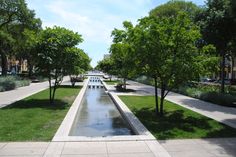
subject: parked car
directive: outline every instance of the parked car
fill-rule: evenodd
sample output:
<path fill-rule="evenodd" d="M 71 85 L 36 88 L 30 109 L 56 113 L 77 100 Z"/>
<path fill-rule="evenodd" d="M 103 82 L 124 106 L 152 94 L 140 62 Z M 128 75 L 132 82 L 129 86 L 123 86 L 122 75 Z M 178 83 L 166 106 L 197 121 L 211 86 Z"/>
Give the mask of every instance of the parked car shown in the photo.
<path fill-rule="evenodd" d="M 208 78 L 204 78 L 203 77 L 202 82 L 213 82 L 217 80 L 209 78 Z"/>
<path fill-rule="evenodd" d="M 104 80 L 105 79 L 109 79 L 110 77 L 107 75 L 103 75 Z"/>
<path fill-rule="evenodd" d="M 231 83 L 232 82 L 228 79 L 225 79 L 225 83 L 226 85 L 230 85 Z M 214 81 L 214 83 L 218 83 L 221 84 L 221 80 L 218 80 Z"/>

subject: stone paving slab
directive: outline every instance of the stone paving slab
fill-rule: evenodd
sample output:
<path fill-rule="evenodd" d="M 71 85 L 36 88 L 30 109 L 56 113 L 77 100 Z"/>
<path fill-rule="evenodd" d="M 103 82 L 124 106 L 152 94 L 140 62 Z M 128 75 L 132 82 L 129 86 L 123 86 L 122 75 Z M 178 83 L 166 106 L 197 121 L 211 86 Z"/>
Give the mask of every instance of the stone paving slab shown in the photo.
<path fill-rule="evenodd" d="M 100 154 L 98 155 L 61 155 L 61 157 L 108 157 L 108 155 L 106 154 L 101 154 L 103 155 Z"/>
<path fill-rule="evenodd" d="M 107 148 L 108 154 L 112 154 L 127 153 L 131 154 L 134 153 L 149 153 L 151 152 L 150 149 L 149 149 L 144 141 L 129 141 L 127 142 L 107 142 Z"/>
<path fill-rule="evenodd" d="M 40 157 L 171 157 L 232 157 L 236 157 L 236 138 L 213 138 L 211 139 L 204 139 L 170 140 L 163 140 L 141 141 L 99 142 L 18 142 L 0 143 L 1 146 L 3 146 L 0 150 L 0 157 Z M 167 150 L 169 154 L 164 153 Z M 162 146 L 156 144 L 160 143 Z"/>
<path fill-rule="evenodd" d="M 49 143 L 47 142 L 11 142 L 9 143 L 5 143 L 4 148 L 3 146 L 0 150 L 0 157 L 7 155 L 8 156 L 43 156 L 43 155 L 47 148 Z M 1 142 L 0 145 L 2 144 Z"/>
<path fill-rule="evenodd" d="M 76 154 L 81 155 L 92 154 L 96 155 L 97 154 L 107 154 L 106 145 L 106 143 L 104 142 L 66 142 L 63 149 L 62 154 L 63 155 L 69 155 Z"/>
<path fill-rule="evenodd" d="M 156 157 L 151 153 L 134 153 L 130 154 L 112 154 L 108 156 L 110 157 Z"/>
<path fill-rule="evenodd" d="M 4 147 L 7 143 L 0 143 L 0 149 Z"/>
<path fill-rule="evenodd" d="M 0 156 L 5 155 L 16 155 L 14 156 L 18 155 L 16 156 L 31 155 L 37 155 L 41 156 L 40 155 L 42 156 L 44 153 L 46 149 L 45 147 L 45 149 L 39 148 L 3 148 L 5 149 L 1 149 L 0 152 Z"/>
<path fill-rule="evenodd" d="M 45 153 L 44 152 L 44 157 L 52 157 L 50 156 L 55 157 L 60 156 L 62 153 L 62 149 L 63 151 L 64 145 L 66 143 L 62 142 L 51 142 L 48 146 L 48 147 Z"/>
<path fill-rule="evenodd" d="M 177 140 L 160 140 L 159 142 L 169 153 L 172 157 L 232 157 L 230 156 L 235 157 L 236 155 L 236 138 L 212 138 L 207 139 L 197 139 Z"/>
<path fill-rule="evenodd" d="M 99 142 L 18 142 L 0 143 L 0 145 L 4 145 L 4 147 L 0 149 L 0 157 L 7 156 L 13 156 L 18 157 L 27 156 L 34 157 L 32 156 L 43 157 L 124 157 L 128 156 L 133 157 L 170 157 L 163 147 L 156 141 L 156 140 L 148 144 L 147 141 L 133 141 Z"/>

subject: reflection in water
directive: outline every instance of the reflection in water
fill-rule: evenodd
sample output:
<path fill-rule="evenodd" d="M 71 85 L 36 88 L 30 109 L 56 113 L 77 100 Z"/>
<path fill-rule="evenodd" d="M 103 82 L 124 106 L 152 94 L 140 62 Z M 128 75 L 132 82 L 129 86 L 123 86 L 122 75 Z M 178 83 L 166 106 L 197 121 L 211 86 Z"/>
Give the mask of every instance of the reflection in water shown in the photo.
<path fill-rule="evenodd" d="M 70 135 L 73 136 L 102 136 L 125 135 L 133 135 L 133 133 L 129 126 L 127 124 L 122 117 L 120 113 L 109 96 L 108 95 L 103 88 L 88 88 L 85 93 L 83 100 L 77 115 L 73 126 Z M 101 82 L 97 81 L 91 81 L 90 80 L 89 85 L 101 85 Z"/>

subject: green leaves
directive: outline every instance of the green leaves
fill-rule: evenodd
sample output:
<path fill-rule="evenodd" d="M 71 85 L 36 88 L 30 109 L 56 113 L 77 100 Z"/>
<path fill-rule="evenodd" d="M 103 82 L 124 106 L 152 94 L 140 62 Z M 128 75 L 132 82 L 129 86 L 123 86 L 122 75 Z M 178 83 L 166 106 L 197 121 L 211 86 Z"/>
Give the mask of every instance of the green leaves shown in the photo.
<path fill-rule="evenodd" d="M 174 71 L 178 68 L 179 64 L 184 66 L 185 61 L 186 57 L 193 55 L 192 52 L 197 53 L 196 48 L 194 44 L 196 40 L 200 38 L 200 34 L 199 30 L 190 20 L 187 15 L 183 13 L 179 13 L 177 18 L 170 17 L 154 18 L 150 17 L 146 18 L 140 20 L 139 24 L 135 27 L 134 31 L 136 35 L 134 41 L 136 46 L 135 51 L 137 59 L 146 64 L 147 71 L 149 76 L 156 76 L 167 79 L 173 75 Z"/>
<path fill-rule="evenodd" d="M 179 12 L 184 12 L 190 16 L 191 18 L 195 18 L 194 17 L 196 13 L 200 8 L 197 7 L 194 3 L 190 2 L 188 2 L 180 0 L 173 0 L 157 7 L 150 11 L 149 15 L 155 17 L 177 17 Z"/>
<path fill-rule="evenodd" d="M 79 34 L 64 28 L 55 26 L 52 28 L 46 28 L 46 29 L 42 31 L 38 44 L 38 54 L 39 58 L 38 65 L 37 65 L 39 69 L 43 74 L 47 76 L 54 72 L 58 74 L 63 75 L 70 73 L 77 73 L 79 68 L 78 67 L 83 60 L 89 60 L 88 57 L 86 58 L 83 51 L 82 50 L 75 47 L 77 45 L 84 40 L 82 38 Z M 86 67 L 82 67 L 80 68 L 86 69 Z M 87 61 L 88 63 L 89 65 L 89 61 Z M 44 70 L 47 69 L 46 71 Z"/>
<path fill-rule="evenodd" d="M 214 44 L 214 45 L 217 49 L 217 51 L 221 53 L 220 51 L 225 51 L 229 42 L 235 37 L 236 33 L 235 29 L 236 25 L 236 22 L 232 13 L 232 8 L 233 6 L 231 0 L 208 0 L 207 3 L 206 8 L 198 15 L 200 24 L 204 39 L 206 41 L 210 44 Z"/>
<path fill-rule="evenodd" d="M 131 44 L 130 37 L 132 37 L 132 31 L 133 27 L 132 23 L 125 21 L 123 24 L 124 30 L 121 30 L 115 29 L 112 31 L 113 43 L 110 47 L 111 58 L 113 66 L 113 71 L 111 72 L 115 73 L 114 72 L 125 79 L 129 77 L 132 73 L 133 67 L 134 66 L 133 61 L 132 52 L 133 50 Z"/>

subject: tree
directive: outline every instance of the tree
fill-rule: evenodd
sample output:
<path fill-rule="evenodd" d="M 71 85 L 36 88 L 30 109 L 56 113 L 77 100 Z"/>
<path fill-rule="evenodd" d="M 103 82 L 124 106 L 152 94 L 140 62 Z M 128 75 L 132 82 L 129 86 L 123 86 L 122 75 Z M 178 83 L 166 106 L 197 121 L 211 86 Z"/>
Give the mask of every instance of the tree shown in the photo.
<path fill-rule="evenodd" d="M 6 75 L 7 73 L 7 53 L 8 55 L 10 51 L 11 52 L 14 46 L 15 41 L 9 34 L 4 31 L 0 30 L 0 49 L 1 63 L 2 71 L 2 75 Z"/>
<path fill-rule="evenodd" d="M 84 72 L 89 70 L 90 66 L 90 61 L 91 61 L 88 55 L 81 49 L 74 47 L 70 48 L 69 48 L 65 51 L 67 51 L 66 63 L 64 69 L 65 67 L 65 74 L 70 76 L 70 81 L 71 79 L 72 86 L 74 86 L 76 81 L 75 78 L 76 77 L 80 74 L 84 73 Z"/>
<path fill-rule="evenodd" d="M 2 74 L 5 75 L 7 74 L 7 60 L 10 55 L 14 55 L 22 50 L 22 40 L 23 35 L 22 33 L 26 27 L 27 28 L 30 29 L 41 28 L 41 23 L 40 19 L 35 18 L 35 14 L 33 10 L 28 10 L 27 5 L 24 0 L 0 0 L 0 29 L 1 33 L 0 38 L 1 43 L 0 44 L 0 51 L 2 67 Z"/>
<path fill-rule="evenodd" d="M 218 54 L 221 58 L 221 63 L 220 67 L 221 71 L 221 92 L 224 93 L 225 89 L 225 62 L 227 54 L 229 54 L 229 50 L 228 50 L 230 42 L 232 42 L 233 38 L 235 38 L 236 32 L 235 34 L 236 22 L 231 13 L 231 5 L 230 0 L 208 0 L 205 7 L 200 14 L 197 15 L 196 18 L 199 22 L 199 24 L 201 28 L 201 32 L 203 36 L 204 41 L 208 44 L 213 44 L 216 48 L 217 56 Z"/>
<path fill-rule="evenodd" d="M 40 33 L 42 30 L 41 24 L 42 24 L 41 20 L 37 18 L 35 18 L 35 14 L 34 11 L 30 10 L 29 10 L 28 14 L 28 18 L 20 25 L 16 25 L 14 30 L 16 30 L 14 33 L 17 43 L 17 51 L 16 55 L 18 59 L 25 59 L 27 60 L 28 72 L 29 77 L 31 77 L 32 76 L 34 63 L 36 62 L 34 56 L 37 55 L 36 49 L 38 37 Z"/>
<path fill-rule="evenodd" d="M 41 33 L 37 48 L 38 52 L 38 61 L 37 66 L 40 73 L 44 76 L 48 78 L 50 90 L 49 96 L 50 100 L 50 103 L 53 104 L 56 90 L 62 81 L 63 77 L 68 73 L 73 71 L 73 69 L 67 67 L 70 66 L 68 65 L 75 66 L 69 61 L 74 57 L 78 57 L 78 50 L 76 49 L 71 49 L 81 42 L 83 41 L 81 35 L 79 35 L 79 34 L 64 28 L 55 26 L 52 28 L 47 28 Z M 55 79 L 54 85 L 52 85 L 52 80 Z M 78 64 L 77 60 L 74 63 Z"/>
<path fill-rule="evenodd" d="M 114 63 L 112 59 L 113 58 L 108 57 L 110 58 L 106 58 L 98 62 L 98 64 L 95 69 L 97 69 L 103 71 L 105 73 L 109 74 L 110 76 L 110 80 L 111 82 L 112 74 L 116 74 L 114 72 Z"/>
<path fill-rule="evenodd" d="M 115 29 L 112 31 L 113 43 L 110 48 L 111 58 L 114 64 L 114 68 L 115 73 L 123 78 L 123 84 L 125 91 L 126 89 L 126 81 L 128 77 L 132 74 L 133 64 L 131 53 L 132 49 L 128 40 L 129 33 L 133 26 L 130 22 L 125 21 L 123 24 L 123 25 L 125 29 L 123 30 Z"/>
<path fill-rule="evenodd" d="M 156 96 L 156 113 L 160 112 L 161 115 L 163 115 L 163 106 L 164 100 L 168 93 L 173 89 L 190 80 L 198 78 L 200 74 L 199 60 L 203 59 L 202 54 L 198 50 L 196 43 L 201 37 L 199 29 L 185 13 L 178 13 L 177 17 L 162 17 L 160 18 L 146 17 L 140 20 L 138 24 L 134 29 L 132 38 L 133 44 L 132 44 L 135 49 L 135 59 L 136 67 L 141 68 L 148 76 L 152 76 L 159 84 L 161 90 L 160 105 L 160 111 L 158 108 L 157 93 Z"/>
<path fill-rule="evenodd" d="M 37 55 L 37 51 L 38 37 L 40 33 L 38 30 L 38 32 L 34 30 L 25 29 L 23 33 L 22 32 L 23 37 L 22 37 L 23 39 L 21 43 L 21 47 L 18 49 L 20 50 L 18 54 L 17 54 L 19 58 L 26 59 L 27 59 L 28 72 L 28 76 L 31 77 L 33 72 L 33 67 L 36 62 L 37 62 L 37 58 L 34 57 Z"/>
<path fill-rule="evenodd" d="M 194 19 L 195 15 L 201 9 L 198 6 L 191 2 L 187 2 L 182 0 L 172 0 L 162 5 L 158 6 L 152 10 L 150 11 L 149 15 L 155 17 L 170 17 L 172 16 L 177 17 L 177 16 L 180 11 L 183 12 L 184 12 L 189 15 L 191 19 Z"/>

